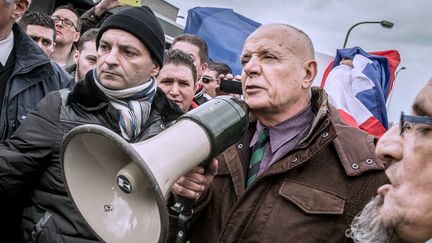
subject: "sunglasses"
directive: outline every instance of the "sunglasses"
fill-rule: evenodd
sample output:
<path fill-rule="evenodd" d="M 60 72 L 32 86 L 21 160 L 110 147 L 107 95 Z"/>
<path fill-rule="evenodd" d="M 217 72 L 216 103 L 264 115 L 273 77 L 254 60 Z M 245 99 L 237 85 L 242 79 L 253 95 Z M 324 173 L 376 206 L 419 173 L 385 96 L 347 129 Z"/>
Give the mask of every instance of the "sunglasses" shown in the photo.
<path fill-rule="evenodd" d="M 207 84 L 216 80 L 215 78 L 210 77 L 206 76 L 202 76 L 201 79 L 202 83 L 203 83 Z"/>
<path fill-rule="evenodd" d="M 74 24 L 71 20 L 58 17 L 59 16 L 52 16 L 51 18 L 56 24 L 60 22 L 61 21 L 63 26 L 68 28 L 72 28 L 73 27 L 78 31 L 77 27 Z"/>
<path fill-rule="evenodd" d="M 400 131 L 400 135 L 402 136 L 406 131 L 411 129 L 413 124 L 411 123 L 432 125 L 432 117 L 426 116 L 419 116 L 409 115 L 405 115 L 403 111 L 401 113 L 399 125 Z"/>

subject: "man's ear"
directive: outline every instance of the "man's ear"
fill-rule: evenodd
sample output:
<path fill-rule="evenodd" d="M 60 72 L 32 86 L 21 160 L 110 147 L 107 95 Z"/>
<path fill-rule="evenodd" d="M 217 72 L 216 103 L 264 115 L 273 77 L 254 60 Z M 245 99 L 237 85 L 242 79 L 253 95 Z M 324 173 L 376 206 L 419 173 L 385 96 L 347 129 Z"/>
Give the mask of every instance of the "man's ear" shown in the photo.
<path fill-rule="evenodd" d="M 78 50 L 74 50 L 73 59 L 74 63 L 77 64 L 78 62 L 78 61 L 80 54 Z"/>
<path fill-rule="evenodd" d="M 15 21 L 16 20 L 23 16 L 27 10 L 29 5 L 29 1 L 27 0 L 16 0 L 15 3 L 15 8 L 12 13 L 12 17 Z"/>
<path fill-rule="evenodd" d="M 303 66 L 305 73 L 302 86 L 304 88 L 309 88 L 312 84 L 317 74 L 317 62 L 313 59 L 311 60 L 309 60 L 304 63 Z"/>
<path fill-rule="evenodd" d="M 74 36 L 73 42 L 75 43 L 79 41 L 80 37 L 80 35 L 81 35 L 79 31 L 76 31 L 75 35 Z"/>
<path fill-rule="evenodd" d="M 202 77 L 202 75 L 207 68 L 208 67 L 208 63 L 203 63 L 200 67 L 198 71 L 197 69 L 198 77 L 198 79 L 201 75 Z"/>
<path fill-rule="evenodd" d="M 51 51 L 50 49 L 50 52 L 48 56 L 52 56 L 50 55 L 54 52 L 56 44 L 54 41 L 53 44 Z"/>
<path fill-rule="evenodd" d="M 160 70 L 160 66 L 158 62 L 155 60 L 153 60 L 153 66 L 151 70 L 151 76 L 152 76 L 156 77 L 158 74 Z"/>

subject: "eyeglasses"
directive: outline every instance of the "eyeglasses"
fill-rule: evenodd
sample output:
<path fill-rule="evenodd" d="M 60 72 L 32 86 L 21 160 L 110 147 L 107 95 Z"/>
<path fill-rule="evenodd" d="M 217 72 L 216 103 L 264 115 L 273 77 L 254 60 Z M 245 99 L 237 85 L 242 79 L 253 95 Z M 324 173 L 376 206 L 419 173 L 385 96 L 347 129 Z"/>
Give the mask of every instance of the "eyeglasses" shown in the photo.
<path fill-rule="evenodd" d="M 401 137 L 403 135 L 405 131 L 409 130 L 412 128 L 412 124 L 411 123 L 423 124 L 432 125 L 432 117 L 428 116 L 421 116 L 405 115 L 403 111 L 401 113 L 399 125 L 400 129 L 400 133 Z"/>
<path fill-rule="evenodd" d="M 202 82 L 206 84 L 207 84 L 211 82 L 216 80 L 217 79 L 207 76 L 202 76 L 201 79 Z"/>
<path fill-rule="evenodd" d="M 61 18 L 57 16 L 52 16 L 51 18 L 56 24 L 60 22 L 61 21 L 63 26 L 69 28 L 73 27 L 78 31 L 77 27 L 74 24 L 71 20 L 63 18 Z"/>

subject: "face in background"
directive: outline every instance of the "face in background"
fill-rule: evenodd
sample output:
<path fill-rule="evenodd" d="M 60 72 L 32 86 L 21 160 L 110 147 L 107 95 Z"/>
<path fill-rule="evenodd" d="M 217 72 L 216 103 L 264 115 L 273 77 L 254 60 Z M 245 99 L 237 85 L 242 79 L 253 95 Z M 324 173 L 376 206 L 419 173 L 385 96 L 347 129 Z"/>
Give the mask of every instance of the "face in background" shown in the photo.
<path fill-rule="evenodd" d="M 54 50 L 55 46 L 54 37 L 54 33 L 53 29 L 44 26 L 36 25 L 27 25 L 26 30 L 26 34 L 36 42 L 49 57 Z"/>
<path fill-rule="evenodd" d="M 57 18 L 63 19 L 64 21 L 62 21 L 61 20 L 55 23 L 56 31 L 56 37 L 55 41 L 57 45 L 68 45 L 78 41 L 80 37 L 80 32 L 76 29 L 78 20 L 78 17 L 71 11 L 67 9 L 59 9 L 53 13 L 51 17 L 54 19 Z M 66 20 L 74 25 L 70 27 L 65 26 L 65 22 Z"/>
<path fill-rule="evenodd" d="M 97 61 L 97 55 L 96 44 L 95 40 L 93 41 L 88 41 L 83 44 L 82 49 L 81 51 L 75 50 L 74 57 L 74 62 L 76 65 L 76 81 L 81 80 L 83 79 L 88 71 L 93 69 L 96 67 Z"/>
<path fill-rule="evenodd" d="M 399 242 L 403 240 L 409 242 L 424 242 L 432 238 L 432 124 L 425 124 L 410 122 L 404 122 L 402 135 L 400 124 L 389 129 L 379 140 L 376 149 L 377 155 L 391 164 L 386 173 L 391 183 L 378 188 L 378 203 L 370 202 L 353 222 L 351 229 L 357 238 L 362 238 L 369 242 L 377 239 L 381 243 L 384 238 L 376 238 L 376 232 L 384 232 L 380 228 L 385 230 L 383 235 L 387 234 L 389 239 L 393 236 L 393 242 Z M 416 97 L 413 107 L 413 115 L 420 116 L 432 116 L 432 82 L 430 81 Z"/>
<path fill-rule="evenodd" d="M 24 14 L 28 7 L 29 3 L 27 0 L 16 0 L 15 3 L 9 4 L 6 3 L 6 0 L 0 0 L 0 40 L 3 40 L 7 38 L 12 28 L 13 23 L 18 19 Z"/>
<path fill-rule="evenodd" d="M 149 81 L 152 76 L 156 76 L 159 71 L 159 65 L 153 60 L 149 51 L 145 45 L 137 38 L 133 35 L 125 31 L 117 29 L 109 29 L 102 34 L 99 44 L 97 62 L 97 74 L 103 86 L 109 89 L 117 90 L 129 88 L 138 86 Z"/>
<path fill-rule="evenodd" d="M 217 71 L 207 68 L 203 73 L 199 81 L 200 85 L 201 85 L 204 87 L 205 91 L 209 96 L 213 97 L 217 96 L 216 91 L 216 86 L 219 85 L 219 80 Z"/>
<path fill-rule="evenodd" d="M 163 68 L 160 71 L 157 78 L 158 83 L 158 87 L 162 89 L 167 96 L 177 104 L 183 112 L 187 112 L 191 106 L 195 91 L 194 84 L 194 80 L 192 72 L 190 68 L 184 65 L 164 64 Z"/>
<path fill-rule="evenodd" d="M 178 49 L 190 55 L 193 61 L 196 68 L 198 77 L 202 75 L 204 71 L 207 67 L 207 63 L 202 63 L 200 59 L 199 52 L 199 47 L 188 42 L 184 41 L 178 41 L 173 45 L 171 49 Z"/>
<path fill-rule="evenodd" d="M 260 121 L 264 121 L 261 118 L 270 116 L 279 122 L 286 120 L 304 108 L 309 102 L 309 98 L 310 87 L 316 75 L 317 68 L 316 63 L 313 59 L 313 53 L 310 54 L 303 36 L 295 30 L 285 25 L 267 25 L 260 28 L 249 36 L 244 46 L 241 57 L 241 62 L 243 67 L 242 74 L 242 82 L 244 98 L 250 108 Z"/>

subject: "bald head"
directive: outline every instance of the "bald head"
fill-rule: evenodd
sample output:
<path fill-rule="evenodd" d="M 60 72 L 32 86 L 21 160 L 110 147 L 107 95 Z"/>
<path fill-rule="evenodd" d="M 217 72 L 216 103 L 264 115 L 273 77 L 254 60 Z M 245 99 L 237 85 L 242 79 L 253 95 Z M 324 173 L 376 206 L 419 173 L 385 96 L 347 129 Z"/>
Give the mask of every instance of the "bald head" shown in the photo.
<path fill-rule="evenodd" d="M 261 123 L 270 127 L 279 123 L 291 117 L 299 112 L 307 106 L 310 102 L 311 90 L 311 86 L 317 72 L 317 65 L 314 59 L 314 51 L 312 43 L 309 37 L 303 32 L 291 26 L 283 24 L 271 24 L 262 26 L 250 35 L 246 41 L 242 51 L 241 60 L 243 69 L 242 74 L 243 91 L 246 103 L 248 104 L 250 109 Z"/>
<path fill-rule="evenodd" d="M 287 41 L 291 45 L 287 45 L 294 54 L 298 57 L 302 57 L 302 61 L 314 59 L 314 47 L 312 42 L 309 36 L 301 30 L 297 28 L 287 24 L 276 23 L 272 24 L 263 25 L 256 30 L 249 36 L 247 40 L 257 38 L 262 38 L 263 35 L 270 35 L 280 39 L 282 41 Z M 282 45 L 285 43 L 281 42 L 278 44 Z"/>

